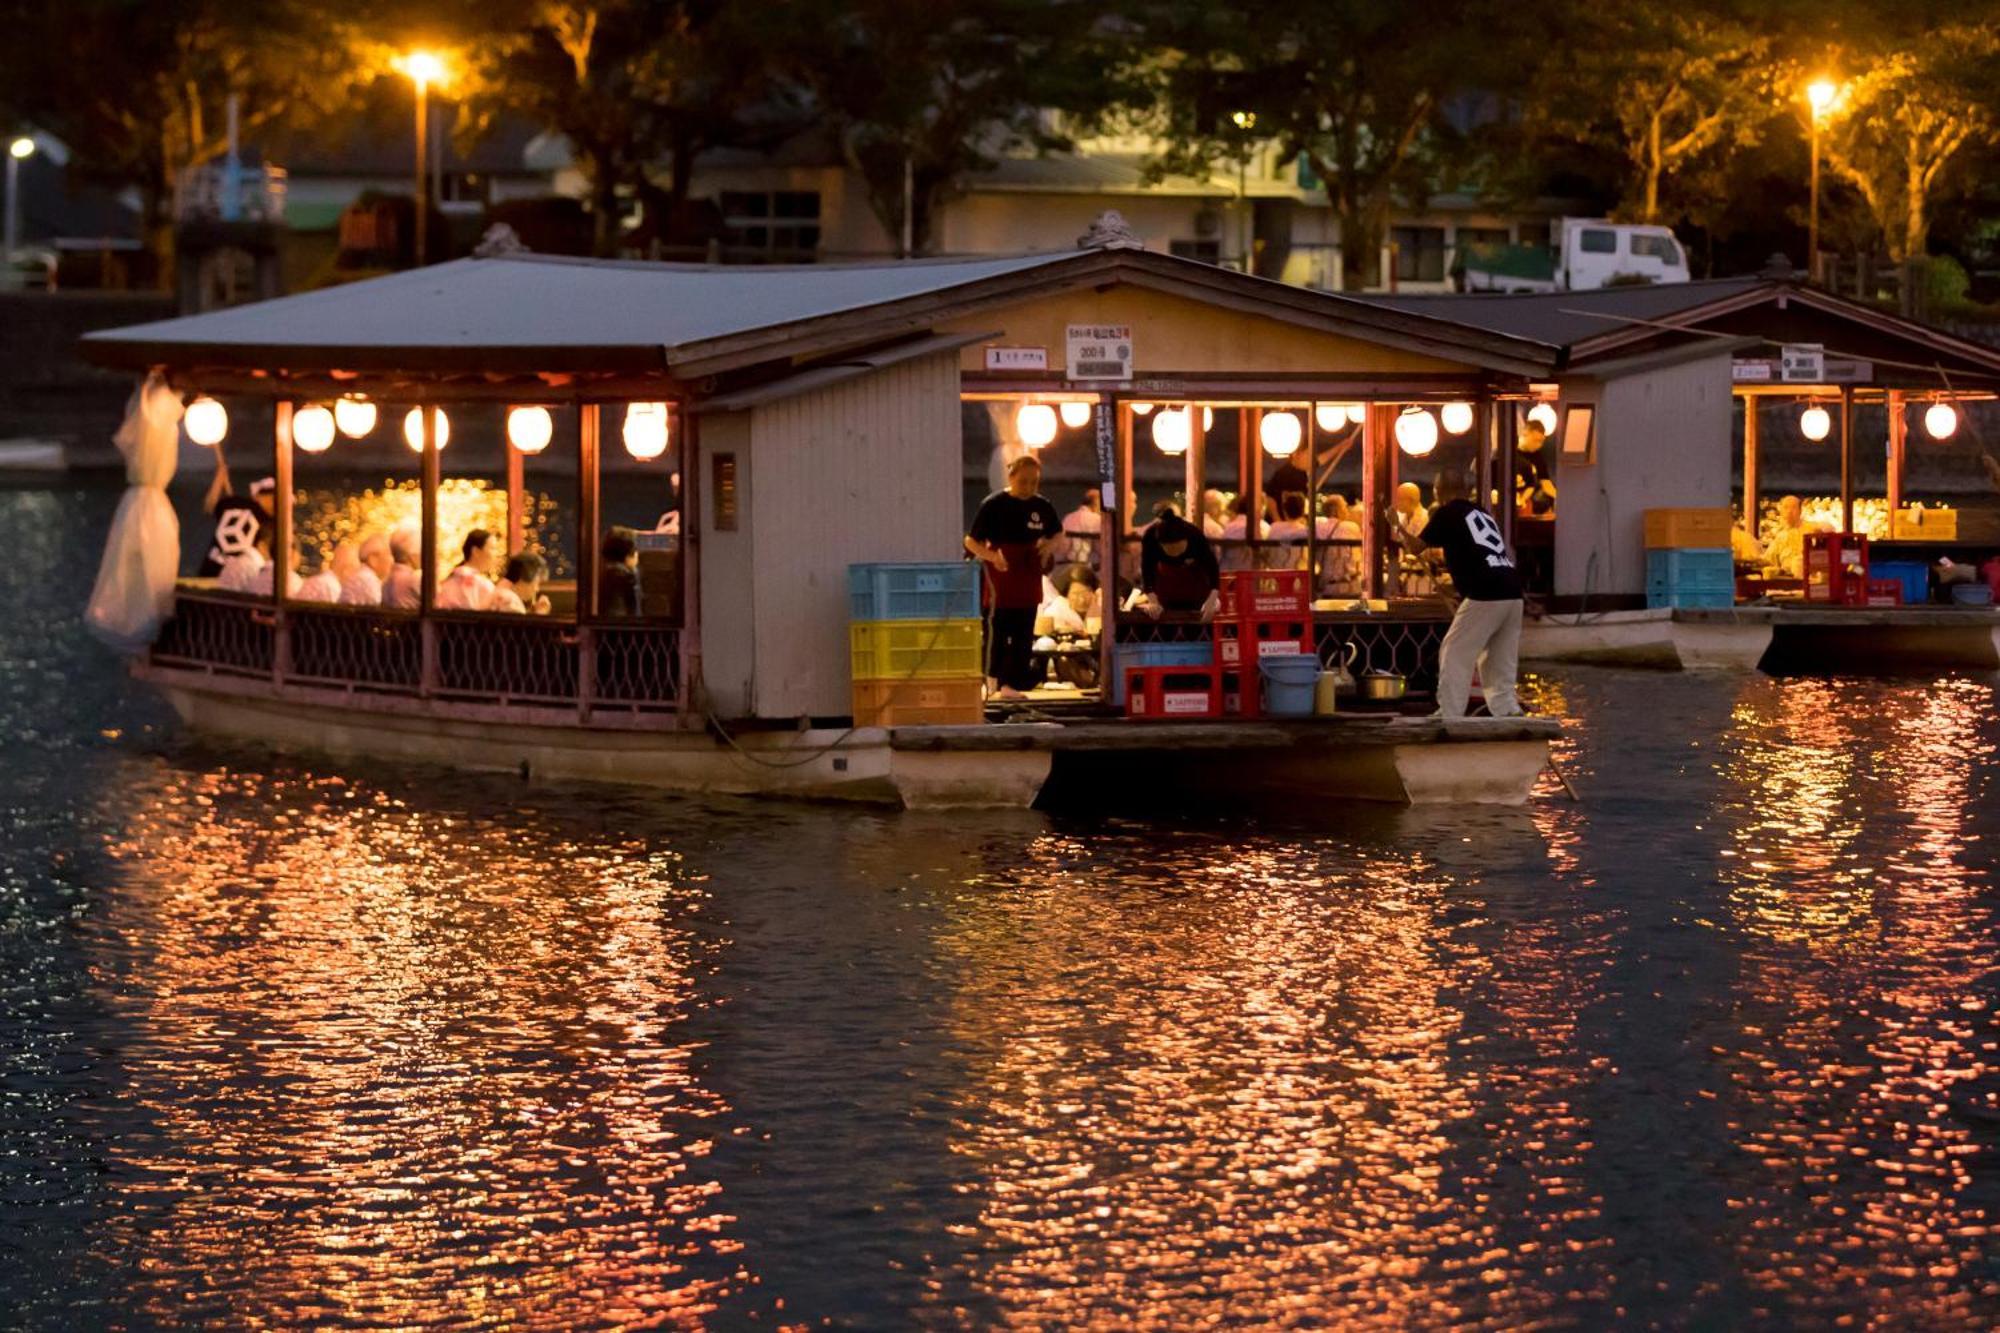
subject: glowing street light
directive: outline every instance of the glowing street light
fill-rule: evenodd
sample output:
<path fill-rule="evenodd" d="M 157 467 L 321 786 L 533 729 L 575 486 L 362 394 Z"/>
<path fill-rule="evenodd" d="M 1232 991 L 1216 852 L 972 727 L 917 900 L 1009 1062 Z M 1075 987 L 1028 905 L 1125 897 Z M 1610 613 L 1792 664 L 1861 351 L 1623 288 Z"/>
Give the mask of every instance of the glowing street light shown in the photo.
<path fill-rule="evenodd" d="M 428 206 L 429 196 L 426 166 L 428 151 L 428 90 L 432 84 L 442 85 L 447 77 L 446 67 L 441 57 L 431 52 L 418 50 L 396 58 L 392 62 L 393 67 L 411 79 L 415 93 L 415 223 L 414 256 L 415 266 L 420 267 L 426 263 Z"/>
<path fill-rule="evenodd" d="M 1807 260 L 1808 279 L 1816 279 L 1818 274 L 1820 147 L 1820 129 L 1822 121 L 1838 99 L 1839 87 L 1827 79 L 1818 79 L 1805 89 L 1810 112 L 1810 151 L 1809 228 Z"/>
<path fill-rule="evenodd" d="M 4 249 L 0 249 L 0 256 L 10 268 L 18 245 L 19 221 L 18 194 L 18 176 L 20 163 L 34 154 L 36 150 L 35 140 L 27 136 L 17 136 L 9 142 L 6 164 L 4 212 Z"/>

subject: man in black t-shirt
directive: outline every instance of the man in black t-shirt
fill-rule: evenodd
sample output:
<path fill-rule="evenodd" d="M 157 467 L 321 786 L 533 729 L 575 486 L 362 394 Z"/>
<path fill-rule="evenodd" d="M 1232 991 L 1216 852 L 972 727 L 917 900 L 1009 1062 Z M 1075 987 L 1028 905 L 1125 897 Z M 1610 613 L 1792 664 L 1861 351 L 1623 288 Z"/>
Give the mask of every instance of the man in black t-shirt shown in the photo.
<path fill-rule="evenodd" d="M 1033 454 L 1024 453 L 1008 463 L 1006 488 L 987 497 L 976 512 L 964 544 L 966 551 L 987 566 L 990 614 L 987 670 L 999 699 L 1019 699 L 1037 683 L 1033 660 L 1034 622 L 1042 600 L 1042 568 L 1062 537 L 1060 517 L 1052 503 L 1039 494 L 1040 464 Z"/>
<path fill-rule="evenodd" d="M 1465 717 L 1473 672 L 1477 665 L 1489 713 L 1495 716 L 1519 716 L 1522 711 L 1516 695 L 1517 658 L 1523 613 L 1522 588 L 1519 574 L 1497 520 L 1468 498 L 1463 475 L 1447 469 L 1436 479 L 1435 505 L 1421 534 L 1423 547 L 1439 549 L 1461 599 L 1441 648 L 1438 693 L 1440 716 Z"/>

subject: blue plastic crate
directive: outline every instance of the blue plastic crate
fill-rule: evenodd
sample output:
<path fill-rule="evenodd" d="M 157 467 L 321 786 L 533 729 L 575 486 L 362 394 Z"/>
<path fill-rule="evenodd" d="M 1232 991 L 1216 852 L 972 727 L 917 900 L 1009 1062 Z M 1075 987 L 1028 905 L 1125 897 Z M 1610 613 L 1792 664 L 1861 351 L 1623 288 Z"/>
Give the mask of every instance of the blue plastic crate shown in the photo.
<path fill-rule="evenodd" d="M 1696 590 L 1681 588 L 1660 592 L 1649 590 L 1647 597 L 1648 608 L 1712 609 L 1721 608 L 1726 609 L 1735 605 L 1734 587 L 1728 590 Z"/>
<path fill-rule="evenodd" d="M 1902 601 L 1904 605 L 1924 605 L 1930 601 L 1929 566 L 1923 561 L 1871 561 L 1868 576 L 1872 579 L 1896 579 L 1902 586 Z"/>
<path fill-rule="evenodd" d="M 848 567 L 851 621 L 981 619 L 979 566 L 969 561 L 853 564 Z"/>
<path fill-rule="evenodd" d="M 1124 683 L 1127 670 L 1134 668 L 1207 667 L 1214 663 L 1214 644 L 1204 638 L 1200 641 L 1176 642 L 1160 642 L 1116 645 L 1113 684 L 1113 701 L 1120 706 L 1124 704 L 1125 692 Z"/>
<path fill-rule="evenodd" d="M 1732 553 L 1727 548 L 1669 548 L 1648 550 L 1646 579 L 1649 592 L 1697 591 L 1701 592 L 1734 591 L 1735 577 Z"/>

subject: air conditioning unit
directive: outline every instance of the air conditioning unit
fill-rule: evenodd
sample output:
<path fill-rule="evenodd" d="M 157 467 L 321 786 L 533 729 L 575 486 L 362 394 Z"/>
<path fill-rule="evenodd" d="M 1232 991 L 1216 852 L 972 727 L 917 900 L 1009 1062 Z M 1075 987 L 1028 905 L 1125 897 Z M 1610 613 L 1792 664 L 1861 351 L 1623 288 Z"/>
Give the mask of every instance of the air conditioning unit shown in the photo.
<path fill-rule="evenodd" d="M 1198 238 L 1207 239 L 1218 237 L 1221 233 L 1223 220 L 1220 210 L 1212 206 L 1205 206 L 1196 212 L 1193 225 L 1194 233 Z"/>

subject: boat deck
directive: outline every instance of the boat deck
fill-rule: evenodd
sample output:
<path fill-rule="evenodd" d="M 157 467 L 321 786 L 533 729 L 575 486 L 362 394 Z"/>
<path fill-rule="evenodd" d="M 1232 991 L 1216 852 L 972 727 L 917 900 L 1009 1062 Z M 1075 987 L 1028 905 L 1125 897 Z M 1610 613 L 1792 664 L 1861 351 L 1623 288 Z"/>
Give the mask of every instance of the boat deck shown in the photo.
<path fill-rule="evenodd" d="M 1444 744 L 1464 742 L 1549 741 L 1562 735 L 1561 720 L 1545 717 L 1443 719 L 1379 713 L 1293 719 L 1166 721 L 1115 719 L 1010 723 L 975 726 L 916 726 L 891 728 L 889 734 L 891 748 L 900 751 L 983 753 L 1022 751 L 1077 752 L 1100 751 L 1256 751 Z"/>

